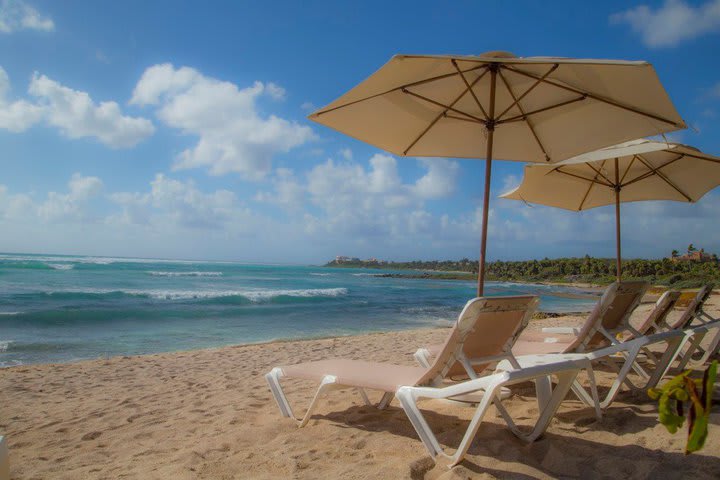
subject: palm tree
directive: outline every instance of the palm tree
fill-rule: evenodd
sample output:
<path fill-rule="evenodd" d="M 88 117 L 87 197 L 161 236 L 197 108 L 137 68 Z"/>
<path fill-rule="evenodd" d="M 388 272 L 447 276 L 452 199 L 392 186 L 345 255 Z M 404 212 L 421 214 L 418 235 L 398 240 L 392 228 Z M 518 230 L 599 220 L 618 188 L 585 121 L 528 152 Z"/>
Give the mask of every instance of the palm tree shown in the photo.
<path fill-rule="evenodd" d="M 678 250 L 674 249 L 673 249 L 671 253 L 671 256 L 673 259 L 678 257 L 679 253 Z"/>
<path fill-rule="evenodd" d="M 690 254 L 696 251 L 697 250 L 692 243 L 688 246 L 687 251 Z"/>

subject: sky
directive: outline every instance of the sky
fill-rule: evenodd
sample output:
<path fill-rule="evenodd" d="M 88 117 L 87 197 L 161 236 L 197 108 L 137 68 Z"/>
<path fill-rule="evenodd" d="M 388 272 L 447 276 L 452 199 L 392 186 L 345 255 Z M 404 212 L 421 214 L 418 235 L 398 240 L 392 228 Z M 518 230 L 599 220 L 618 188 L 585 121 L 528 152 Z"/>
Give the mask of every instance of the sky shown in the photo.
<path fill-rule="evenodd" d="M 475 160 L 399 158 L 310 121 L 306 115 L 343 94 L 397 54 L 477 54 L 492 50 L 510 51 L 519 56 L 557 56 L 651 61 L 676 107 L 691 128 L 669 138 L 720 155 L 720 0 L 670 0 L 631 2 L 437 1 L 357 2 L 315 1 L 86 1 L 0 0 L 0 251 L 289 263 L 322 263 L 339 255 L 397 260 L 478 258 L 484 162 Z M 575 213 L 496 198 L 520 182 L 522 163 L 494 162 L 488 258 L 506 260 L 589 255 L 614 256 L 614 209 L 606 207 Z M 720 191 L 712 191 L 696 204 L 646 202 L 623 205 L 623 251 L 626 257 L 663 257 L 690 244 L 720 253 Z"/>

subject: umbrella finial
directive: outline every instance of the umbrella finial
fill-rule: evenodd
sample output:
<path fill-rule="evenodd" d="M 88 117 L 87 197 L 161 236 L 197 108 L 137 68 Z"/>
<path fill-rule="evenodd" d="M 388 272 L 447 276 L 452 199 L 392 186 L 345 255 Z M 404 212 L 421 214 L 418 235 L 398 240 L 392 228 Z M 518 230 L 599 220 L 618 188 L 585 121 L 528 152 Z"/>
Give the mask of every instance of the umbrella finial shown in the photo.
<path fill-rule="evenodd" d="M 480 57 L 493 58 L 516 58 L 518 57 L 514 54 L 510 52 L 504 51 L 489 51 L 479 55 Z"/>

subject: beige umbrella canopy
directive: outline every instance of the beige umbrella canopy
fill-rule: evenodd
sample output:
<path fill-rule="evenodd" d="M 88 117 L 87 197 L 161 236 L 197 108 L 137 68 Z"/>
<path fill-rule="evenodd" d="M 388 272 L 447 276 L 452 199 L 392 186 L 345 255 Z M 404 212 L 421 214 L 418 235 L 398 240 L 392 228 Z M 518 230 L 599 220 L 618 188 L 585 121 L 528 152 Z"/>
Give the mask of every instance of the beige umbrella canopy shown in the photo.
<path fill-rule="evenodd" d="M 616 208 L 617 279 L 621 278 L 620 203 L 653 200 L 670 200 L 682 202 L 696 202 L 707 192 L 720 184 L 720 158 L 703 153 L 691 146 L 640 139 L 581 155 L 550 166 L 526 166 L 521 185 L 500 197 L 577 211 L 614 204 Z"/>
<path fill-rule="evenodd" d="M 479 56 L 443 56 L 397 55 L 371 76 L 333 102 L 310 115 L 310 119 L 400 156 L 431 157 L 486 158 L 484 206 L 478 281 L 478 296 L 483 292 L 491 166 L 492 159 L 552 163 L 630 139 L 686 128 L 650 64 L 641 62 L 540 57 L 520 58 L 506 52 L 490 52 Z"/>

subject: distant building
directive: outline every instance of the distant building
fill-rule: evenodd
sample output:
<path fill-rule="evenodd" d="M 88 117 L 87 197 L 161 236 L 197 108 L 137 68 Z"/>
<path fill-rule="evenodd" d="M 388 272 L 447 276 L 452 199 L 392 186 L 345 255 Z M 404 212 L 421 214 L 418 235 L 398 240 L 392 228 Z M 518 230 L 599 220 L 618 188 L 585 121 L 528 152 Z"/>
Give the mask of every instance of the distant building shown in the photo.
<path fill-rule="evenodd" d="M 674 262 L 683 261 L 697 262 L 701 263 L 714 261 L 714 256 L 705 252 L 704 249 L 700 249 L 700 250 L 689 252 L 683 255 L 671 258 Z"/>
<path fill-rule="evenodd" d="M 336 256 L 335 261 L 337 264 L 351 262 L 356 262 L 360 261 L 360 259 L 356 257 L 338 256 Z"/>

